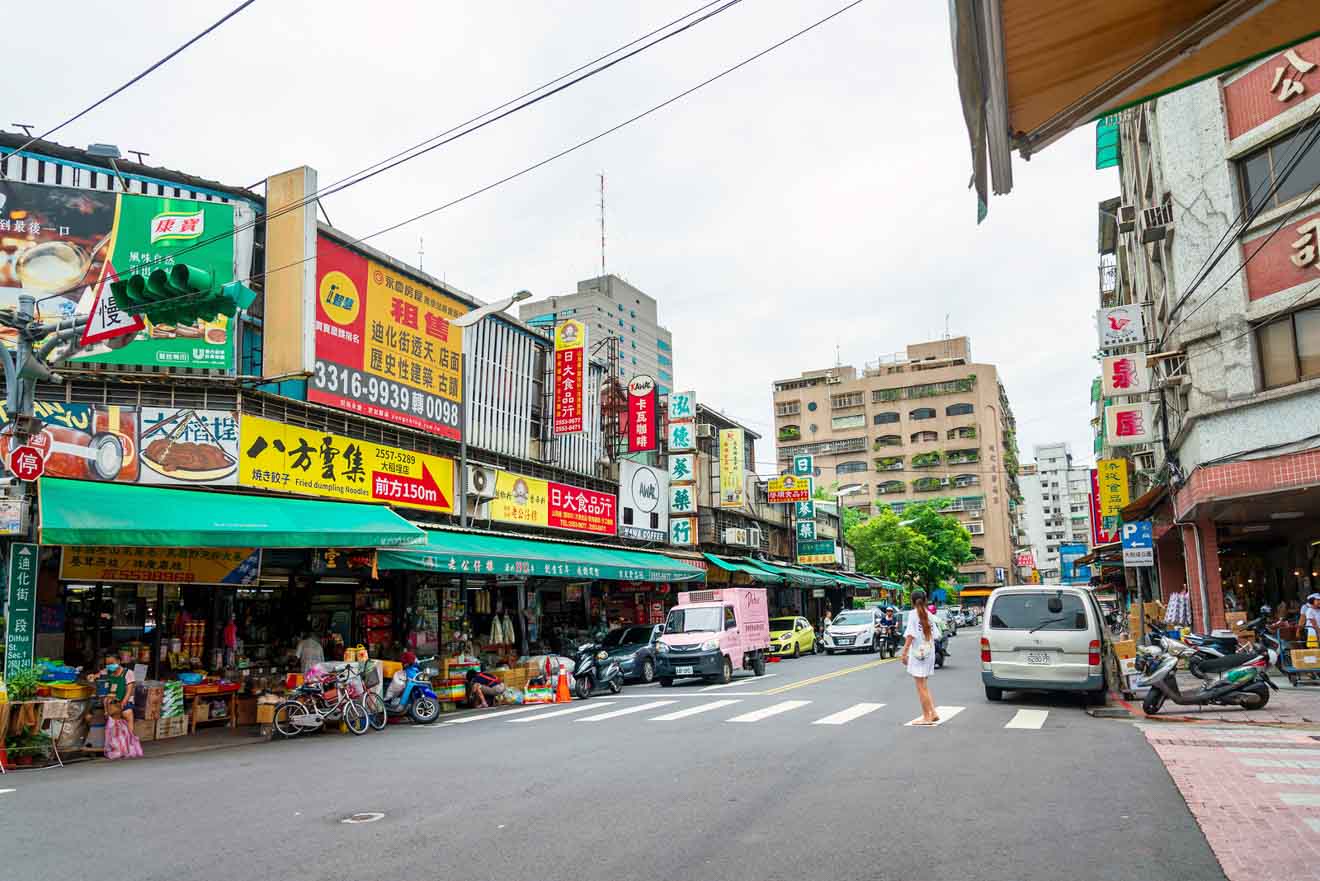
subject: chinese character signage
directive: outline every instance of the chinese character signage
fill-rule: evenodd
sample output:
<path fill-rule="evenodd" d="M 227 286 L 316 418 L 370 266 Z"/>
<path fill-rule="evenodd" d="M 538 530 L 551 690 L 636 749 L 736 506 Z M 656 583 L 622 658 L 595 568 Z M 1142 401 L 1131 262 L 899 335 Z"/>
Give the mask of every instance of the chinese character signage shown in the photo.
<path fill-rule="evenodd" d="M 697 463 L 695 453 L 669 454 L 668 461 L 668 477 L 670 483 L 695 483 Z"/>
<path fill-rule="evenodd" d="M 1320 39 L 1314 38 L 1297 44 L 1264 60 L 1252 69 L 1245 69 L 1222 87 L 1229 141 L 1249 133 L 1255 134 L 1259 127 L 1313 98 L 1320 86 Z"/>
<path fill-rule="evenodd" d="M 1100 310 L 1097 314 L 1099 337 L 1099 348 L 1103 350 L 1119 346 L 1144 343 L 1145 339 L 1144 320 L 1141 306 L 1133 304 Z"/>
<path fill-rule="evenodd" d="M 1145 520 L 1122 524 L 1121 531 L 1123 562 L 1126 567 L 1155 566 L 1154 555 L 1152 520 Z"/>
<path fill-rule="evenodd" d="M 1102 517 L 1111 518 L 1119 516 L 1120 510 L 1130 502 L 1130 494 L 1128 478 L 1128 464 L 1126 459 L 1102 459 L 1097 462 L 1097 476 Z"/>
<path fill-rule="evenodd" d="M 689 546 L 697 544 L 697 517 L 671 517 L 669 525 L 670 537 L 670 544 L 681 546 Z"/>
<path fill-rule="evenodd" d="M 1111 518 L 1107 521 L 1103 516 L 1100 509 L 1100 491 L 1097 469 L 1091 469 L 1091 491 L 1090 495 L 1092 536 L 1092 547 L 1112 543 L 1119 540 L 1117 518 Z"/>
<path fill-rule="evenodd" d="M 741 508 L 745 500 L 744 473 L 746 469 L 745 454 L 745 433 L 743 429 L 737 428 L 719 430 L 720 480 L 720 507 Z"/>
<path fill-rule="evenodd" d="M 625 460 L 620 462 L 620 514 L 618 534 L 622 537 L 651 542 L 666 542 L 668 538 L 668 504 L 669 482 L 667 473 L 658 468 Z"/>
<path fill-rule="evenodd" d="M 1144 355 L 1128 354 L 1102 358 L 1102 375 L 1101 380 L 1102 392 L 1105 397 L 1142 394 L 1150 391 L 1150 373 L 1145 364 Z"/>
<path fill-rule="evenodd" d="M 1015 565 L 1020 568 L 1033 569 L 1035 566 L 1033 551 L 1028 550 L 1015 552 Z"/>
<path fill-rule="evenodd" d="M 694 450 L 696 445 L 695 428 L 695 422 L 670 422 L 667 427 L 667 446 L 670 451 L 687 451 Z"/>
<path fill-rule="evenodd" d="M 628 383 L 628 409 L 626 426 L 628 441 L 628 451 L 631 453 L 655 450 L 658 446 L 658 395 L 655 383 L 651 376 L 636 376 Z"/>
<path fill-rule="evenodd" d="M 670 503 L 669 508 L 671 514 L 693 514 L 697 513 L 696 485 L 677 485 L 670 487 L 669 492 Z"/>
<path fill-rule="evenodd" d="M 555 434 L 577 433 L 584 431 L 585 389 L 586 384 L 585 361 L 587 327 L 583 322 L 571 319 L 558 324 L 555 329 L 553 430 Z"/>
<path fill-rule="evenodd" d="M 1152 443 L 1156 438 L 1152 406 L 1145 402 L 1134 404 L 1111 404 L 1105 407 L 1106 431 L 1106 443 L 1111 446 L 1128 446 Z"/>
<path fill-rule="evenodd" d="M 141 471 L 140 482 L 146 484 L 198 485 L 236 485 L 239 459 L 239 420 L 233 411 L 203 410 L 180 408 L 143 407 L 141 411 L 140 445 Z"/>
<path fill-rule="evenodd" d="M 238 484 L 261 489 L 349 501 L 382 503 L 443 513 L 453 513 L 454 465 L 453 460 L 244 415 L 240 424 Z"/>
<path fill-rule="evenodd" d="M 795 525 L 796 535 L 798 542 L 816 540 L 816 523 L 812 520 L 798 520 Z"/>
<path fill-rule="evenodd" d="M 321 236 L 317 240 L 317 287 L 315 345 L 315 371 L 308 384 L 308 400 L 434 434 L 452 440 L 459 440 L 460 407 L 463 397 L 461 370 L 462 330 L 450 321 L 468 311 L 468 306 L 432 287 L 405 277 L 388 267 Z"/>
<path fill-rule="evenodd" d="M 246 586 L 257 584 L 262 550 L 247 548 L 114 547 L 81 547 L 69 546 L 62 549 L 60 576 L 62 580 L 87 583 L 108 582 L 133 582 Z"/>
<path fill-rule="evenodd" d="M 1274 68 L 1268 91 L 1280 102 L 1286 103 L 1294 98 L 1305 94 L 1307 84 L 1303 78 L 1316 67 L 1316 62 L 1304 59 L 1295 48 L 1285 51 Z"/>
<path fill-rule="evenodd" d="M 810 477 L 814 476 L 814 457 L 810 455 L 794 455 L 792 461 L 792 474 L 796 476 L 805 477 Z"/>
<path fill-rule="evenodd" d="M 489 502 L 489 517 L 494 521 L 538 526 L 604 535 L 617 534 L 616 495 L 534 478 L 502 470 L 497 473 L 494 499 Z"/>
<path fill-rule="evenodd" d="M 153 324 L 118 310 L 108 284 L 133 272 L 169 271 L 177 261 L 209 270 L 217 286 L 235 280 L 235 255 L 251 237 L 235 235 L 235 212 L 248 209 L 232 204 L 114 193 L 0 180 L 0 237 L 8 260 L 0 268 L 0 302 L 13 306 L 18 288 L 37 296 L 42 319 L 90 315 L 86 341 L 95 345 L 72 359 L 74 363 L 232 370 L 235 330 L 228 316 L 189 325 Z M 245 273 L 250 263 L 250 251 L 242 261 Z"/>
<path fill-rule="evenodd" d="M 15 543 L 10 545 L 6 613 L 6 647 L 4 671 L 6 678 L 19 671 L 30 669 L 33 663 L 36 626 L 36 592 L 40 550 L 37 544 Z"/>
<path fill-rule="evenodd" d="M 790 475 L 784 475 L 770 480 L 767 488 L 768 502 L 772 504 L 795 503 L 802 501 L 809 501 L 812 497 L 812 479 Z"/>
<path fill-rule="evenodd" d="M 696 403 L 694 390 L 683 392 L 670 392 L 668 396 L 668 418 L 669 422 L 684 421 L 694 421 L 696 414 Z"/>
<path fill-rule="evenodd" d="M 831 539 L 820 539 L 816 540 L 804 541 L 799 540 L 797 544 L 797 563 L 808 565 L 830 564 L 836 562 L 835 549 L 835 541 Z"/>
<path fill-rule="evenodd" d="M 815 520 L 815 501 L 810 499 L 809 500 L 801 501 L 795 503 L 795 508 L 794 515 L 797 520 Z"/>
<path fill-rule="evenodd" d="M 1249 300 L 1255 301 L 1303 285 L 1312 285 L 1320 280 L 1320 212 L 1291 219 L 1271 237 L 1264 237 L 1252 244 L 1252 259 L 1245 264 Z M 1302 297 L 1304 290 L 1296 295 Z"/>

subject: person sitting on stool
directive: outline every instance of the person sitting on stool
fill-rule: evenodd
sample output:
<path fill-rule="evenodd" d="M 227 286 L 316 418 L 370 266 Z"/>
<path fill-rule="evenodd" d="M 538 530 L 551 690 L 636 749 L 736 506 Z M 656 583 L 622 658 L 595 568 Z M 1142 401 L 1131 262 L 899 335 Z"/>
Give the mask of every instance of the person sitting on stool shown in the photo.
<path fill-rule="evenodd" d="M 477 707 L 487 707 L 491 705 L 492 699 L 497 697 L 506 691 L 506 685 L 497 677 L 489 673 L 472 670 L 467 673 L 467 695 L 470 706 Z"/>

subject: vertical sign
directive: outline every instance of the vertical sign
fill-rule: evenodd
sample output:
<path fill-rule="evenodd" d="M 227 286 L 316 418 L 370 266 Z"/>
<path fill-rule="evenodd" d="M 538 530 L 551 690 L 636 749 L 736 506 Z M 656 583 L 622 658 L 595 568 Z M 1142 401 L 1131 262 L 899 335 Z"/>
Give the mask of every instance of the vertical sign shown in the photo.
<path fill-rule="evenodd" d="M 1099 490 L 1101 516 L 1106 519 L 1117 518 L 1121 509 L 1130 502 L 1127 460 L 1122 458 L 1116 459 L 1102 459 L 1097 462 L 1097 478 Z"/>
<path fill-rule="evenodd" d="M 571 318 L 555 328 L 553 433 L 558 434 L 580 433 L 584 430 L 583 418 L 585 398 L 585 356 L 587 329 L 583 322 Z"/>
<path fill-rule="evenodd" d="M 1128 523 L 1124 523 L 1121 528 L 1122 553 L 1124 565 L 1129 567 L 1154 566 L 1153 531 L 1152 521 L 1144 520 Z"/>
<path fill-rule="evenodd" d="M 33 663 L 36 622 L 36 587 L 39 556 L 39 545 L 15 542 L 11 547 L 11 556 L 9 561 L 6 630 L 5 676 L 31 668 Z"/>
<path fill-rule="evenodd" d="M 655 450 L 658 445 L 658 435 L 657 392 L 654 380 L 651 376 L 641 375 L 633 378 L 628 384 L 628 407 L 627 422 L 628 452 L 633 453 Z"/>
<path fill-rule="evenodd" d="M 670 482 L 669 493 L 669 535 L 671 545 L 690 546 L 698 544 L 698 518 L 691 515 L 697 512 L 696 481 L 696 409 L 695 392 L 670 392 L 667 404 L 668 426 L 666 439 Z"/>
<path fill-rule="evenodd" d="M 814 457 L 810 455 L 794 455 L 792 462 L 792 474 L 796 476 L 809 477 L 814 477 Z"/>
<path fill-rule="evenodd" d="M 1144 356 L 1126 354 L 1102 358 L 1101 391 L 1105 397 L 1142 394 L 1150 391 L 1150 371 L 1145 367 Z"/>
<path fill-rule="evenodd" d="M 719 436 L 720 466 L 720 507 L 741 508 L 744 504 L 745 434 L 743 429 L 720 429 Z"/>
<path fill-rule="evenodd" d="M 1105 407 L 1105 438 L 1109 446 L 1130 446 L 1151 443 L 1155 440 L 1153 413 L 1150 404 L 1145 402 L 1134 404 L 1111 404 Z"/>
<path fill-rule="evenodd" d="M 1119 540 L 1119 535 L 1117 529 L 1110 529 L 1102 516 L 1100 506 L 1100 490 L 1097 469 L 1091 469 L 1091 491 L 1090 495 L 1093 547 L 1105 544 L 1109 544 Z"/>

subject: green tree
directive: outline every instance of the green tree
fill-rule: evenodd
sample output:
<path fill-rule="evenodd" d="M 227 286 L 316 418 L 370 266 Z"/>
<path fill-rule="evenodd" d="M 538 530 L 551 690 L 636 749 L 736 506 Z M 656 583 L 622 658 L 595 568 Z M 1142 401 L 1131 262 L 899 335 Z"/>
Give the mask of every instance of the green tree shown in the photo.
<path fill-rule="evenodd" d="M 842 509 L 842 533 L 845 537 L 849 535 L 851 528 L 863 522 L 867 519 L 859 510 L 841 504 L 842 499 L 836 496 L 840 484 L 836 482 L 827 487 L 816 486 L 813 495 L 813 499 L 840 505 Z"/>
<path fill-rule="evenodd" d="M 972 560 L 970 534 L 956 517 L 939 513 L 939 509 L 946 504 L 946 500 L 933 500 L 906 506 L 900 515 L 885 507 L 876 515 L 848 531 L 847 538 L 855 551 L 859 571 L 930 591 L 954 579 L 959 565 Z"/>

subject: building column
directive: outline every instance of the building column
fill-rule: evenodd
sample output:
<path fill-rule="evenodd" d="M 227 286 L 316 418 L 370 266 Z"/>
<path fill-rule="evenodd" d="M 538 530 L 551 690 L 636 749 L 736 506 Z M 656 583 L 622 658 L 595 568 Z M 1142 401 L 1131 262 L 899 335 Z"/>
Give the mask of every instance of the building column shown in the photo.
<path fill-rule="evenodd" d="M 1155 540 L 1158 587 L 1157 597 L 1167 605 L 1170 596 L 1187 588 L 1187 569 L 1179 534 L 1179 529 L 1176 527 L 1167 531 Z"/>
<path fill-rule="evenodd" d="M 1188 582 L 1193 630 L 1226 628 L 1227 627 L 1219 567 L 1218 546 L 1214 522 L 1206 518 L 1196 520 L 1194 527 L 1190 524 L 1181 527 L 1183 535 L 1183 551 L 1190 577 Z M 1201 580 L 1204 571 L 1204 585 Z"/>

